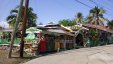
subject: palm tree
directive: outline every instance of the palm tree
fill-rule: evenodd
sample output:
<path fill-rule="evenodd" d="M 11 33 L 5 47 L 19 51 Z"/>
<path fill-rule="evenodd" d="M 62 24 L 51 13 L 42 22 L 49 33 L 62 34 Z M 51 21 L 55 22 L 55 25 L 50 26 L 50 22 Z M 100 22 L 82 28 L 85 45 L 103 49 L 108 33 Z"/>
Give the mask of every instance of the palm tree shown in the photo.
<path fill-rule="evenodd" d="M 37 16 L 34 12 L 33 14 L 33 10 L 30 6 L 28 9 L 28 14 L 27 15 L 28 19 L 27 17 L 27 22 L 26 26 L 27 28 L 32 27 L 36 27 L 36 22 Z M 13 28 L 16 20 L 16 18 L 18 11 L 19 6 L 16 7 L 16 8 L 10 11 L 10 15 L 8 16 L 6 20 L 7 20 L 10 28 Z M 20 24 L 21 25 L 23 20 L 23 16 L 22 14 L 21 16 L 19 25 Z M 24 9 L 25 7 L 23 5 L 21 12 L 23 14 L 24 14 Z"/>
<path fill-rule="evenodd" d="M 113 29 L 113 20 L 112 20 L 108 22 L 108 27 L 111 29 Z"/>
<path fill-rule="evenodd" d="M 75 19 L 76 23 L 83 23 L 83 16 L 81 12 L 78 12 L 76 16 L 75 15 Z"/>
<path fill-rule="evenodd" d="M 0 24 L 0 29 L 2 29 L 2 26 Z"/>
<path fill-rule="evenodd" d="M 60 19 L 59 24 L 61 24 L 65 26 L 72 26 L 76 24 L 74 21 L 75 20 L 64 19 L 62 20 L 61 21 Z"/>
<path fill-rule="evenodd" d="M 104 18 L 103 14 L 105 13 L 105 10 L 101 8 L 96 7 L 92 9 L 91 8 L 89 16 L 87 18 L 87 22 L 88 24 L 92 24 L 97 25 L 104 26 L 104 22 L 107 21 L 108 21 L 108 20 Z M 99 43 L 99 39 L 101 32 L 102 31 L 99 31 L 96 27 L 95 29 L 91 29 L 90 28 L 89 33 L 91 33 L 92 38 L 89 39 L 92 40 L 93 44 L 92 42 L 92 46 L 98 45 Z"/>
<path fill-rule="evenodd" d="M 98 25 L 104 26 L 104 22 L 109 20 L 107 20 L 107 19 L 103 17 L 103 15 L 105 12 L 105 10 L 101 8 L 96 7 L 92 9 L 91 8 L 89 16 L 87 18 L 87 23 Z"/>

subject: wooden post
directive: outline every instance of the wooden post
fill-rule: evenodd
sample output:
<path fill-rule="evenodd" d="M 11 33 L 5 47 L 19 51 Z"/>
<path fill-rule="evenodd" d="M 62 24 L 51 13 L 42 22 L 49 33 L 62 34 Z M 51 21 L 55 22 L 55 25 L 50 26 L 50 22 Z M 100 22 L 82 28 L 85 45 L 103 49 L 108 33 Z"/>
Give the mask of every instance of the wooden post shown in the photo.
<path fill-rule="evenodd" d="M 20 57 L 22 58 L 23 57 L 24 47 L 24 36 L 26 31 L 26 27 L 27 17 L 27 13 L 29 2 L 29 0 L 26 0 L 25 3 L 24 15 L 22 27 L 22 33 L 20 46 Z"/>
<path fill-rule="evenodd" d="M 20 6 L 18 12 L 18 14 L 16 20 L 14 29 L 12 35 L 11 41 L 10 48 L 9 52 L 8 57 L 11 58 L 11 55 L 13 46 L 16 33 L 18 30 L 17 31 L 18 26 L 20 19 L 19 21 L 21 13 L 21 9 L 23 5 L 23 1 L 25 0 L 20 0 Z"/>
<path fill-rule="evenodd" d="M 66 50 L 66 42 L 67 44 L 66 39 L 66 35 L 63 37 L 65 38 L 64 43 L 64 50 Z"/>

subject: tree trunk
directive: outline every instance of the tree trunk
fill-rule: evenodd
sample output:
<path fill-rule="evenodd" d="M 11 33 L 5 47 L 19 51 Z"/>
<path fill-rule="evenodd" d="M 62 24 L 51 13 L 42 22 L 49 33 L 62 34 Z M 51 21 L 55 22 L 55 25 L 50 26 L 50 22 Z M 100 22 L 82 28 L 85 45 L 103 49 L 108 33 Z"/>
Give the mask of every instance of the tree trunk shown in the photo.
<path fill-rule="evenodd" d="M 18 11 L 18 14 L 16 20 L 14 29 L 12 35 L 11 41 L 10 48 L 9 52 L 8 57 L 11 58 L 11 55 L 12 51 L 15 38 L 16 33 L 18 28 L 19 21 L 21 13 L 21 9 L 23 5 L 24 0 L 20 0 L 20 7 Z"/>

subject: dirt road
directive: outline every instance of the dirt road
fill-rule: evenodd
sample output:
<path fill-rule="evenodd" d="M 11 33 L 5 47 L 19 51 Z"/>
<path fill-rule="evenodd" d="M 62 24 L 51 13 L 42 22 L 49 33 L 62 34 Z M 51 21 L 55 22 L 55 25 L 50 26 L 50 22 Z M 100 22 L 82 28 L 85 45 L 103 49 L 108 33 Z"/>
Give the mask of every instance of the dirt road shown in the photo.
<path fill-rule="evenodd" d="M 60 52 L 61 53 L 52 54 L 45 56 L 34 59 L 23 64 L 113 64 L 113 45 L 107 45 L 105 46 L 101 46 L 89 48 L 84 48 L 71 50 Z"/>

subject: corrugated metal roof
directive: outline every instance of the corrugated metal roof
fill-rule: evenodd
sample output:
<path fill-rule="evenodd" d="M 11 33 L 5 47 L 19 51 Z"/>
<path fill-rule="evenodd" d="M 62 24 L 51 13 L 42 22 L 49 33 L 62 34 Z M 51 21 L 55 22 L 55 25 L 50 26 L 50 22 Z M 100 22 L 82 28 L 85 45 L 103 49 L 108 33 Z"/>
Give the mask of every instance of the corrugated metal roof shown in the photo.
<path fill-rule="evenodd" d="M 0 32 L 13 32 L 13 29 L 7 28 L 3 29 L 0 29 Z"/>
<path fill-rule="evenodd" d="M 113 33 L 113 30 L 110 29 L 105 27 L 105 26 L 96 25 L 90 24 L 86 24 L 82 25 L 84 26 L 92 28 L 96 28 L 100 30 L 102 30 L 108 32 Z"/>
<path fill-rule="evenodd" d="M 48 29 L 47 31 L 59 33 L 67 33 L 67 32 L 61 29 Z"/>
<path fill-rule="evenodd" d="M 75 35 L 70 33 L 70 32 L 60 29 L 49 29 L 46 31 L 59 34 L 64 34 L 73 36 Z"/>

